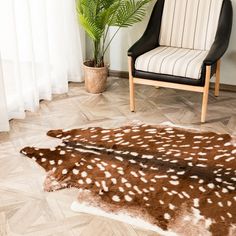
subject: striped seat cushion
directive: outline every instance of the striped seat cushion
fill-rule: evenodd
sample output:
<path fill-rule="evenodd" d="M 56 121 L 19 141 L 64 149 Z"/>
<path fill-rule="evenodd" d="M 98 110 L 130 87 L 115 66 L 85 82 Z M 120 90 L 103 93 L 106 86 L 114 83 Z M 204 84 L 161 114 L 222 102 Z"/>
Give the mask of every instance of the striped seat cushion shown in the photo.
<path fill-rule="evenodd" d="M 218 25 L 220 14 L 222 7 L 223 0 L 165 0 L 162 19 L 161 29 L 159 41 L 161 46 L 169 46 L 174 47 L 187 48 L 199 50 L 209 50 L 212 45 L 214 41 Z"/>
<path fill-rule="evenodd" d="M 141 71 L 163 74 L 192 78 L 193 79 L 200 79 L 201 75 L 202 68 L 203 62 L 207 55 L 208 51 L 196 50 L 180 48 L 172 47 L 165 47 L 161 46 L 142 55 L 137 58 L 135 64 L 135 69 Z"/>

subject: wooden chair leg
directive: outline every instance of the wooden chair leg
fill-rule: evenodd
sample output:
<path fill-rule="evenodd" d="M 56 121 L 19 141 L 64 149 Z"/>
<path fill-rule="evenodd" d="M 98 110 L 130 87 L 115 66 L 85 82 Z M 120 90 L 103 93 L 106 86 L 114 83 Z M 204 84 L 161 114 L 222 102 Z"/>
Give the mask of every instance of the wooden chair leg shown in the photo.
<path fill-rule="evenodd" d="M 206 77 L 204 89 L 203 96 L 202 107 L 201 122 L 204 123 L 205 123 L 206 119 L 207 108 L 208 102 L 209 93 L 209 89 L 211 74 L 211 66 L 207 66 L 206 69 Z"/>
<path fill-rule="evenodd" d="M 128 61 L 129 73 L 129 81 L 130 97 L 130 111 L 133 112 L 135 111 L 135 95 L 134 86 L 134 82 L 132 74 L 132 58 L 130 57 L 128 57 Z"/>
<path fill-rule="evenodd" d="M 216 74 L 215 89 L 215 96 L 218 97 L 219 96 L 220 86 L 220 68 L 221 62 L 219 59 L 217 63 Z"/>

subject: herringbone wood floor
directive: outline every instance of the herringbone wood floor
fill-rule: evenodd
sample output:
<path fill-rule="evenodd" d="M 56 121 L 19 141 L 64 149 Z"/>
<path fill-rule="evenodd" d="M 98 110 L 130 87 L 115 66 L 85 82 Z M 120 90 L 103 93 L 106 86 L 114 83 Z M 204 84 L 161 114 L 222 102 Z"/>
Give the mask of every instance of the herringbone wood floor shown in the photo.
<path fill-rule="evenodd" d="M 46 132 L 51 129 L 87 126 L 97 126 L 112 127 L 119 126 L 131 120 L 139 120 L 151 124 L 160 124 L 164 122 L 175 125 L 199 129 L 204 131 L 209 130 L 236 135 L 236 93 L 222 92 L 220 98 L 215 98 L 211 92 L 208 112 L 207 123 L 203 125 L 199 124 L 200 116 L 201 98 L 199 94 L 168 89 L 159 89 L 143 86 L 136 86 L 137 113 L 129 113 L 128 88 L 128 81 L 124 79 L 118 79 L 110 78 L 107 91 L 101 95 L 92 95 L 85 92 L 82 84 L 70 84 L 69 94 L 56 96 L 51 102 L 45 101 L 41 102 L 39 111 L 27 114 L 26 120 L 11 120 L 11 133 L 0 133 L 0 236 L 18 236 L 22 235 L 33 236 L 137 236 L 153 236 L 157 234 L 138 229 L 126 224 L 95 216 L 73 213 L 70 209 L 70 204 L 76 197 L 77 189 L 71 189 L 50 193 L 43 192 L 42 185 L 45 175 L 44 171 L 25 157 L 18 154 L 21 148 L 28 145 L 34 145 L 42 147 L 55 146 L 59 141 L 46 137 Z"/>

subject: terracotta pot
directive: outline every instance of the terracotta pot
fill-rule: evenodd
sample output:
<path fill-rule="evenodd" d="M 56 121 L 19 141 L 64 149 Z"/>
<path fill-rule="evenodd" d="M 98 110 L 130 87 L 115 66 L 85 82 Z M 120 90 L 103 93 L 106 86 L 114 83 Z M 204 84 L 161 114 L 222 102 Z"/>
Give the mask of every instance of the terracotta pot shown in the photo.
<path fill-rule="evenodd" d="M 85 87 L 87 91 L 87 92 L 95 94 L 101 93 L 105 91 L 106 87 L 106 83 L 108 75 L 108 68 L 107 66 L 99 68 L 95 67 L 91 67 L 89 61 L 85 61 L 87 62 L 84 62 L 84 69 Z"/>

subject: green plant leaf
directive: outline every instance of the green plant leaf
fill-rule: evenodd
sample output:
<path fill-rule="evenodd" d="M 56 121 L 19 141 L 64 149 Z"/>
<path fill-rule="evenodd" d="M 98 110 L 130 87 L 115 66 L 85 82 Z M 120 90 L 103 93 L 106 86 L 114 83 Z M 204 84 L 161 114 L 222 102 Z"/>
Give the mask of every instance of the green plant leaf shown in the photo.
<path fill-rule="evenodd" d="M 144 17 L 146 12 L 146 8 L 145 7 L 148 2 L 150 2 L 150 0 L 137 0 L 139 1 L 131 0 L 125 0 L 120 3 L 119 7 L 115 13 L 115 15 L 113 19 L 109 24 L 110 26 L 127 27 L 134 25 L 136 23 L 140 22 Z"/>
<path fill-rule="evenodd" d="M 103 33 L 100 29 L 100 28 L 97 27 L 95 23 L 88 18 L 87 18 L 82 15 L 80 15 L 79 18 L 81 24 L 84 28 L 86 32 L 91 39 L 95 41 L 100 41 L 101 38 Z"/>
<path fill-rule="evenodd" d="M 76 0 L 76 5 L 78 18 L 82 26 L 85 30 L 88 36 L 93 40 L 94 44 L 94 61 L 95 65 L 103 64 L 103 57 L 112 40 L 110 40 L 106 45 L 106 40 L 110 26 L 117 26 L 119 27 L 117 31 L 122 27 L 126 27 L 131 26 L 136 23 L 141 21 L 145 15 L 145 5 L 152 0 Z"/>

